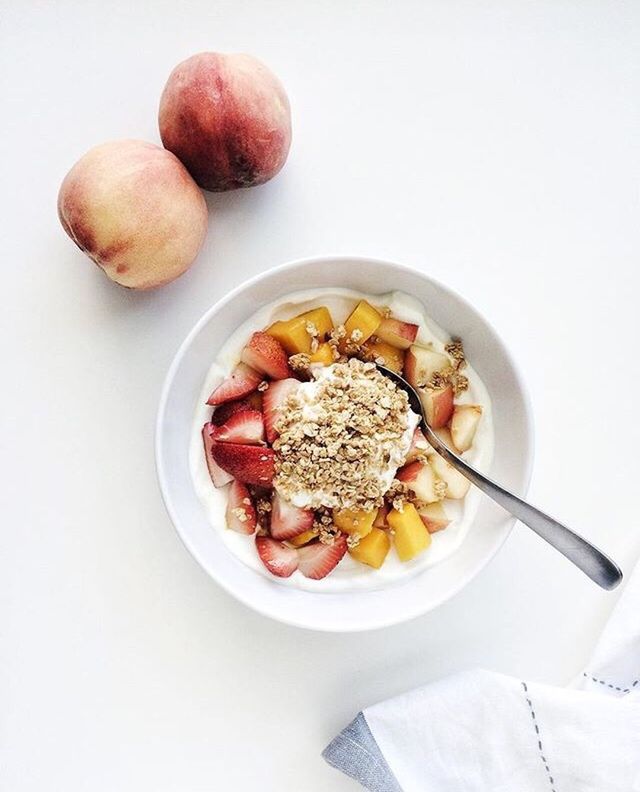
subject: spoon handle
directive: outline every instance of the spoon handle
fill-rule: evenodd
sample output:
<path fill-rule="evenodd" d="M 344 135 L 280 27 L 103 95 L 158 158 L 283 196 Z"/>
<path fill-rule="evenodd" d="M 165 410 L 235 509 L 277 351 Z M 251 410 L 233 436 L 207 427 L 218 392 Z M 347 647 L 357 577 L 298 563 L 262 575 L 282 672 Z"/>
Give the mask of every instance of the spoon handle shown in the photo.
<path fill-rule="evenodd" d="M 549 543 L 602 588 L 610 590 L 616 587 L 622 580 L 622 573 L 619 567 L 606 555 L 582 537 L 558 521 L 508 491 L 475 469 L 447 448 L 423 419 L 422 426 L 428 441 L 441 456 L 484 493 Z"/>

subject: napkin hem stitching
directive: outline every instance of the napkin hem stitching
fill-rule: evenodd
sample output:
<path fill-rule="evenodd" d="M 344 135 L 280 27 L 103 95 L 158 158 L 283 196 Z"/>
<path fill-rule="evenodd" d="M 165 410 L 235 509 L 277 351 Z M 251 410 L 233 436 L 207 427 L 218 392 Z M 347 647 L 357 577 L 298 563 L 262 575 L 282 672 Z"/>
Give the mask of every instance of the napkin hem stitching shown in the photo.
<path fill-rule="evenodd" d="M 640 679 L 635 680 L 630 686 L 631 687 L 624 688 L 614 685 L 610 683 L 605 680 L 594 677 L 584 672 L 583 676 L 588 679 L 595 683 L 605 686 L 613 690 L 626 694 L 630 692 L 635 687 L 640 683 Z"/>
<path fill-rule="evenodd" d="M 528 693 L 528 688 L 525 682 L 521 682 L 525 694 L 525 698 L 529 707 L 537 739 L 537 743 L 540 756 L 547 774 L 551 790 L 551 792 L 556 792 L 554 783 L 554 779 L 552 775 L 546 758 L 544 753 L 540 729 L 537 720 L 535 711 L 530 697 Z"/>

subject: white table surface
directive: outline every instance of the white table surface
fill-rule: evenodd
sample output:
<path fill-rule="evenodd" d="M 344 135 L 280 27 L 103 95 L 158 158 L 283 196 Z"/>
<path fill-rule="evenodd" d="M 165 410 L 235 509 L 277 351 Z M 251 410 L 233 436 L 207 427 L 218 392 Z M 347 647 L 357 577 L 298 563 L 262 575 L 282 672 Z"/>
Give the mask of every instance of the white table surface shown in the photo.
<path fill-rule="evenodd" d="M 224 0 L 122 2 L 4 0 L 0 13 L 2 321 L 0 607 L 0 788 L 14 792 L 261 790 L 356 790 L 319 758 L 322 747 L 363 706 L 461 668 L 480 666 L 562 685 L 584 664 L 618 595 L 601 592 L 519 525 L 500 554 L 464 592 L 432 614 L 396 628 L 355 636 L 315 634 L 269 622 L 236 603 L 207 578 L 181 545 L 162 506 L 154 472 L 153 431 L 159 388 L 179 342 L 206 308 L 245 277 L 287 260 L 322 253 L 359 253 L 414 264 L 460 291 L 485 313 L 505 337 L 528 377 L 537 425 L 537 457 L 530 497 L 597 541 L 628 570 L 640 552 L 638 521 L 638 307 L 640 235 L 640 5 L 629 2 L 319 2 Z M 211 225 L 205 248 L 189 274 L 158 292 L 132 294 L 113 285 L 64 236 L 54 212 L 58 185 L 71 164 L 92 144 L 127 135 L 157 141 L 156 104 L 169 71 L 179 60 L 203 49 L 250 52 L 264 59 L 287 84 L 296 124 L 290 159 L 279 177 L 263 188 L 210 197 Z"/>

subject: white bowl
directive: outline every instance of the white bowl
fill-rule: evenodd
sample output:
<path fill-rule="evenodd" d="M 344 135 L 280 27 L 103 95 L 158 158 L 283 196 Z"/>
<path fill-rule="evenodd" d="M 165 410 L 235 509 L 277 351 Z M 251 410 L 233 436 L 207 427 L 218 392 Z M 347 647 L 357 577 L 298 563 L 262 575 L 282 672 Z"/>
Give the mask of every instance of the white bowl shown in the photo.
<path fill-rule="evenodd" d="M 205 377 L 219 347 L 233 331 L 263 305 L 301 289 L 342 287 L 371 293 L 398 290 L 412 294 L 424 303 L 428 315 L 451 334 L 463 338 L 468 358 L 488 388 L 494 407 L 495 450 L 490 476 L 521 496 L 529 484 L 533 453 L 532 420 L 527 393 L 517 369 L 503 342 L 485 319 L 459 295 L 416 270 L 388 262 L 354 257 L 306 259 L 277 267 L 244 283 L 215 304 L 198 322 L 178 350 L 167 376 L 161 396 L 156 431 L 156 463 L 162 496 L 174 526 L 189 551 L 215 581 L 242 602 L 260 613 L 286 623 L 316 630 L 346 632 L 378 628 L 408 620 L 433 609 L 463 588 L 491 559 L 508 536 L 515 520 L 484 497 L 475 520 L 460 548 L 440 564 L 383 590 L 330 593 L 317 593 L 282 586 L 251 570 L 230 553 L 217 531 L 211 527 L 194 489 L 189 466 L 189 445 L 195 408 Z"/>

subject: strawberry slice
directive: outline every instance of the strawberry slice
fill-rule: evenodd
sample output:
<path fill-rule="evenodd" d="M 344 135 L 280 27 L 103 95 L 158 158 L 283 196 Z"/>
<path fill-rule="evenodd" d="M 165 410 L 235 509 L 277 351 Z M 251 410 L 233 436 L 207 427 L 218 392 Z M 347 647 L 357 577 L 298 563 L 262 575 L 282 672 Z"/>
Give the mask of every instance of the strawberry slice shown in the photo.
<path fill-rule="evenodd" d="M 244 483 L 267 488 L 271 483 L 274 475 L 274 453 L 272 449 L 260 446 L 223 442 L 214 442 L 211 449 L 212 457 L 216 463 L 234 478 Z"/>
<path fill-rule="evenodd" d="M 263 399 L 263 411 L 267 442 L 273 443 L 278 435 L 275 429 L 275 424 L 280 416 L 281 409 L 288 396 L 300 385 L 299 381 L 293 378 L 289 378 L 270 383 L 268 389 L 264 392 Z"/>
<path fill-rule="evenodd" d="M 254 534 L 257 524 L 257 517 L 255 508 L 246 485 L 238 481 L 233 481 L 229 489 L 226 512 L 226 521 L 229 528 L 239 533 L 246 534 Z"/>
<path fill-rule="evenodd" d="M 266 536 L 257 536 L 255 541 L 258 554 L 263 563 L 272 574 L 279 577 L 289 577 L 295 571 L 298 566 L 298 559 L 297 550 L 289 547 L 281 542 Z"/>
<path fill-rule="evenodd" d="M 333 545 L 326 545 L 320 542 L 316 542 L 298 549 L 298 568 L 305 577 L 315 579 L 321 579 L 325 577 L 334 569 L 345 554 L 347 549 L 346 535 L 341 534 L 334 541 Z"/>
<path fill-rule="evenodd" d="M 255 391 L 247 397 L 244 401 L 246 401 L 252 409 L 262 411 L 262 393 L 259 391 Z"/>
<path fill-rule="evenodd" d="M 248 444 L 254 445 L 263 443 L 264 439 L 264 425 L 262 413 L 255 410 L 243 410 L 234 414 L 221 426 L 215 426 L 212 436 L 215 441 Z"/>
<path fill-rule="evenodd" d="M 311 529 L 313 525 L 314 515 L 312 511 L 297 507 L 286 500 L 275 490 L 272 499 L 270 532 L 273 538 L 279 540 L 287 540 L 299 535 Z"/>
<path fill-rule="evenodd" d="M 288 356 L 281 344 L 274 338 L 266 333 L 258 331 L 254 333 L 242 353 L 241 359 L 245 364 L 275 380 L 282 380 L 292 375 L 288 363 Z"/>
<path fill-rule="evenodd" d="M 220 426 L 227 422 L 230 417 L 242 411 L 252 410 L 257 408 L 252 406 L 248 399 L 244 399 L 239 401 L 226 402 L 216 407 L 211 418 L 211 423 L 217 426 Z"/>
<path fill-rule="evenodd" d="M 212 435 L 216 427 L 211 423 L 206 423 L 203 427 L 202 434 L 206 460 L 209 473 L 215 487 L 219 488 L 224 486 L 233 480 L 233 476 L 219 466 L 213 457 L 212 450 L 214 442 Z"/>
<path fill-rule="evenodd" d="M 235 368 L 231 374 L 215 389 L 207 400 L 207 404 L 215 406 L 223 403 L 239 399 L 255 391 L 257 387 L 263 379 L 259 373 L 249 366 L 244 363 L 240 363 Z"/>

